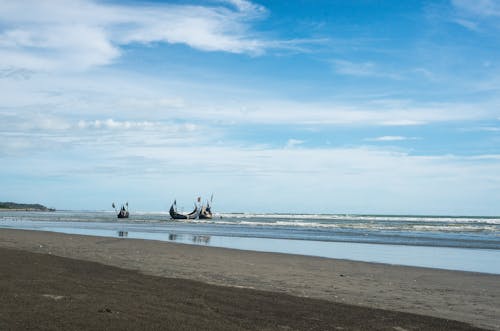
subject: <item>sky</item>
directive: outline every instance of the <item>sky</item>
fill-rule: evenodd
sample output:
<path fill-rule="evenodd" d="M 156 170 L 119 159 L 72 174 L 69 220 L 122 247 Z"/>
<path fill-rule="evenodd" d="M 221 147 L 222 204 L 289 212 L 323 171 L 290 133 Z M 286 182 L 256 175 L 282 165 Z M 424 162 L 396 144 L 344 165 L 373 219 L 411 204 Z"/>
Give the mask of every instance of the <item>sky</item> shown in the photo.
<path fill-rule="evenodd" d="M 500 215 L 500 0 L 384 1 L 377 0 L 277 1 L 218 0 L 195 1 L 0 0 L 0 201 L 39 203 L 59 209 L 88 210 L 111 210 L 111 203 L 129 202 L 131 211 L 167 211 L 173 200 L 187 212 L 198 195 L 206 199 L 214 193 L 214 212 L 227 212 L 477 215 Z"/>

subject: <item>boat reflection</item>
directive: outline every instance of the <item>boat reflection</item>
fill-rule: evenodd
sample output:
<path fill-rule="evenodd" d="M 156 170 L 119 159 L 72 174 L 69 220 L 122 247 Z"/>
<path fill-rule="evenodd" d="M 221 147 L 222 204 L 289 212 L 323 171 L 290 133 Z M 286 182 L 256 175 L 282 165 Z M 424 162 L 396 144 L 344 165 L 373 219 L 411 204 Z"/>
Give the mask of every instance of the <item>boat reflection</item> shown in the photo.
<path fill-rule="evenodd" d="M 205 244 L 205 245 L 209 244 L 210 240 L 210 236 L 202 235 L 196 235 L 192 237 L 192 242 L 198 244 Z"/>
<path fill-rule="evenodd" d="M 176 241 L 182 243 L 188 243 L 190 242 L 195 244 L 199 244 L 208 245 L 210 242 L 210 236 L 206 235 L 185 235 L 173 234 L 169 234 L 168 236 L 168 240 L 171 241 Z"/>

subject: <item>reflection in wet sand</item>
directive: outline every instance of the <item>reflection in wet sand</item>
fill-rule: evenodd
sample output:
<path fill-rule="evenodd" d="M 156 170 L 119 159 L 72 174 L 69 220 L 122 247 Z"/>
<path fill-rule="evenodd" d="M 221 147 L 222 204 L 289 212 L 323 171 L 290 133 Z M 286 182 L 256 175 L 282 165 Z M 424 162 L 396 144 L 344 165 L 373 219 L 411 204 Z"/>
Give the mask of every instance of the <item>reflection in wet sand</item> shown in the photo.
<path fill-rule="evenodd" d="M 209 244 L 210 240 L 210 236 L 202 235 L 195 235 L 192 237 L 192 241 L 193 243 L 202 244 Z"/>
<path fill-rule="evenodd" d="M 195 244 L 201 244 L 208 245 L 210 242 L 210 236 L 206 235 L 182 235 L 170 233 L 168 236 L 168 240 L 170 241 L 174 241 L 186 243 L 191 242 Z"/>

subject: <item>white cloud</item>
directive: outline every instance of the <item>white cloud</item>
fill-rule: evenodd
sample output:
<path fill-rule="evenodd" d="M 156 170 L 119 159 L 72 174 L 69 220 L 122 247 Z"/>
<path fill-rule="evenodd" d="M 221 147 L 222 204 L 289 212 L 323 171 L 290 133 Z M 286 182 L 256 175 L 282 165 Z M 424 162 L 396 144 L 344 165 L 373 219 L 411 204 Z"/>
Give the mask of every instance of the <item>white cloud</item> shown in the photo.
<path fill-rule="evenodd" d="M 227 0 L 227 2 L 232 4 L 238 8 L 241 12 L 250 13 L 254 13 L 255 15 L 259 15 L 266 12 L 266 8 L 258 4 L 252 3 L 251 1 L 243 0 Z"/>
<path fill-rule="evenodd" d="M 381 137 L 372 138 L 368 138 L 365 140 L 370 141 L 376 141 L 380 142 L 393 141 L 415 140 L 419 138 L 415 137 L 412 137 L 398 136 L 379 136 Z"/>
<path fill-rule="evenodd" d="M 400 119 L 390 119 L 384 120 L 380 122 L 380 125 L 391 126 L 412 126 L 423 125 L 434 121 L 429 118 L 425 119 L 424 118 L 423 116 L 421 120 Z"/>
<path fill-rule="evenodd" d="M 452 4 L 455 10 L 451 19 L 451 21 L 456 23 L 474 32 L 482 32 L 486 33 L 500 29 L 500 25 L 497 20 L 500 16 L 500 2 L 497 0 L 479 0 L 475 1 L 461 0 L 452 0 Z"/>
<path fill-rule="evenodd" d="M 292 138 L 288 140 L 286 144 L 286 148 L 294 148 L 304 143 L 304 141 L 302 140 L 294 139 Z"/>
<path fill-rule="evenodd" d="M 453 21 L 456 23 L 470 30 L 477 31 L 479 30 L 478 24 L 472 21 L 464 19 L 458 18 L 457 18 Z"/>
<path fill-rule="evenodd" d="M 234 86 L 213 84 L 209 86 L 185 81 L 159 81 L 153 78 L 115 72 L 104 73 L 94 73 L 50 76 L 41 74 L 35 75 L 28 80 L 20 79 L 0 79 L 3 112 L 21 115 L 28 119 L 34 114 L 43 112 L 72 122 L 101 120 L 111 118 L 116 121 L 147 122 L 170 122 L 174 121 L 209 124 L 218 127 L 229 124 L 242 123 L 250 125 L 260 124 L 299 125 L 303 126 L 322 125 L 411 126 L 445 122 L 489 119 L 498 117 L 496 103 L 485 102 L 481 104 L 453 103 L 419 103 L 409 100 L 386 100 L 378 98 L 374 101 L 345 103 L 329 102 L 308 102 L 279 99 L 251 91 L 241 90 Z"/>
<path fill-rule="evenodd" d="M 231 120 L 239 122 L 252 123 L 270 123 L 313 125 L 356 125 L 379 126 L 402 126 L 421 125 L 430 123 L 468 120 L 491 116 L 486 107 L 479 111 L 477 105 L 457 104 L 439 104 L 417 105 L 410 103 L 404 106 L 384 107 L 369 104 L 357 106 L 333 103 L 316 103 L 281 101 L 270 101 L 262 100 L 257 103 L 248 101 L 245 106 L 245 111 L 236 112 L 231 105 L 223 105 L 210 107 L 204 112 L 198 111 L 197 114 L 206 118 L 219 118 L 227 121 Z"/>
<path fill-rule="evenodd" d="M 53 131 L 63 131 L 72 128 L 71 123 L 65 117 L 49 114 L 45 114 L 33 112 L 30 112 L 25 114 L 0 113 L 2 119 L 0 122 L 0 134 L 3 134 L 7 132 L 26 132 L 35 130 L 36 131 L 48 132 Z"/>
<path fill-rule="evenodd" d="M 375 66 L 372 62 L 354 63 L 349 61 L 341 60 L 335 60 L 334 63 L 336 71 L 341 74 L 359 76 L 371 76 L 375 75 L 375 69 L 374 71 Z"/>
<path fill-rule="evenodd" d="M 169 200 L 168 194 L 191 197 L 196 190 L 216 191 L 219 211 L 283 211 L 297 208 L 293 211 L 335 212 L 494 213 L 494 200 L 499 198 L 499 156 L 494 154 L 469 157 L 445 156 L 414 156 L 399 152 L 374 148 L 291 148 L 256 146 L 251 143 L 241 145 L 225 137 L 222 127 L 200 120 L 183 123 L 160 121 L 153 116 L 137 119 L 118 117 L 92 118 L 90 114 L 84 113 L 59 117 L 55 114 L 15 114 L 3 109 L 0 113 L 0 140 L 1 174 L 15 178 L 59 178 L 53 186 L 63 193 L 65 186 L 77 187 L 88 185 L 97 194 L 96 201 L 105 200 L 111 188 L 119 187 L 106 182 L 107 178 L 113 178 L 129 186 L 129 192 L 145 189 L 133 202 L 137 205 L 146 205 L 153 195 Z M 56 207 L 77 208 L 86 206 L 73 205 L 64 198 L 53 197 Z M 291 137 L 289 146 L 300 146 L 302 141 Z M 175 189 L 165 193 L 166 184 Z M 488 207 L 480 207 L 484 201 L 491 203 Z M 202 115 L 193 112 L 192 118 Z M 20 81 L 26 85 L 32 81 Z"/>
<path fill-rule="evenodd" d="M 265 8 L 247 1 L 240 0 L 224 1 L 212 6 L 173 4 L 123 5 L 100 3 L 89 0 L 64 1 L 60 0 L 46 1 L 29 0 L 23 1 L 0 0 L 0 20 L 2 24 L 0 31 L 0 66 L 38 70 L 52 70 L 56 69 L 79 70 L 110 63 L 121 54 L 120 46 L 132 43 L 150 43 L 154 42 L 181 43 L 200 50 L 209 51 L 221 51 L 235 53 L 260 54 L 270 47 L 280 47 L 280 41 L 264 40 L 251 31 L 250 23 L 267 15 Z"/>
<path fill-rule="evenodd" d="M 498 156 L 491 155 L 486 158 L 447 156 L 413 156 L 403 153 L 370 148 L 294 149 L 227 146 L 146 146 L 137 145 L 125 148 L 116 148 L 108 151 L 112 168 L 103 167 L 86 169 L 88 173 L 105 175 L 111 172 L 132 178 L 137 175 L 144 181 L 143 169 L 155 165 L 147 175 L 154 184 L 148 186 L 148 192 L 162 191 L 162 183 L 166 182 L 174 187 L 176 196 L 192 197 L 193 191 L 209 189 L 216 192 L 219 210 L 285 211 L 345 212 L 436 213 L 495 213 L 494 204 L 486 208 L 482 207 L 481 198 L 491 202 L 499 198 L 498 187 L 500 181 Z M 112 162 L 115 158 L 126 162 Z"/>
<path fill-rule="evenodd" d="M 130 121 L 116 121 L 112 119 L 108 119 L 106 120 L 100 120 L 88 121 L 80 120 L 77 125 L 79 129 L 85 129 L 89 128 L 98 129 L 147 129 L 153 128 L 159 124 L 147 121 L 136 122 Z"/>
<path fill-rule="evenodd" d="M 202 83 L 176 80 L 161 80 L 136 74 L 119 72 L 108 68 L 95 72 L 61 75 L 36 74 L 29 80 L 0 80 L 3 112 L 25 113 L 30 112 L 50 112 L 75 125 L 81 120 L 89 124 L 97 120 L 111 119 L 121 122 L 197 123 L 206 126 L 198 132 L 210 133 L 209 138 L 191 134 L 187 135 L 170 133 L 167 137 L 158 132 L 162 130 L 159 126 L 149 130 L 158 138 L 158 144 L 170 145 L 176 143 L 185 146 L 182 139 L 199 145 L 218 142 L 210 135 L 219 135 L 224 143 L 231 143 L 231 137 L 225 136 L 227 126 L 234 123 L 246 125 L 267 124 L 309 126 L 325 130 L 327 126 L 402 126 L 479 120 L 498 117 L 498 106 L 486 103 L 465 104 L 455 103 L 417 103 L 408 99 L 385 102 L 384 96 L 376 97 L 379 103 L 372 103 L 373 97 L 368 98 L 368 102 L 309 102 L 280 100 L 254 91 L 244 90 L 234 85 L 212 84 L 208 87 Z M 142 139 L 152 139 L 138 130 L 112 130 L 127 137 L 113 136 L 109 139 L 123 140 L 125 144 L 136 144 Z M 72 134 L 75 144 L 90 144 L 88 133 L 76 129 Z M 62 141 L 64 147 L 66 137 L 55 137 L 50 139 L 55 145 Z M 49 142 L 48 138 L 31 137 L 36 142 L 39 138 L 44 147 Z M 283 146 L 291 136 L 282 137 Z M 90 129 L 95 132 L 104 130 L 102 124 L 100 130 Z M 167 125 L 164 132 L 170 132 Z"/>
<path fill-rule="evenodd" d="M 372 62 L 354 62 L 343 60 L 334 60 L 333 63 L 335 71 L 340 74 L 344 75 L 364 77 L 378 77 L 394 79 L 401 79 L 401 75 L 389 72 L 386 70 L 384 70 Z"/>
<path fill-rule="evenodd" d="M 142 131 L 188 134 L 202 129 L 202 126 L 191 123 L 182 123 L 151 121 L 139 121 L 127 120 L 121 121 L 110 118 L 106 119 L 86 120 L 76 120 L 57 115 L 39 113 L 11 114 L 7 113 L 2 115 L 3 120 L 0 124 L 0 133 L 4 134 L 6 132 L 22 134 L 28 134 L 31 132 L 38 132 L 46 136 L 55 131 L 59 134 L 64 131 L 75 139 L 78 139 L 80 133 L 75 129 L 84 130 L 131 130 L 132 133 L 135 132 L 140 136 Z"/>
<path fill-rule="evenodd" d="M 28 79 L 32 76 L 33 72 L 29 70 L 23 68 L 19 68 L 7 67 L 6 68 L 0 69 L 0 79 Z"/>
<path fill-rule="evenodd" d="M 500 16 L 500 2 L 497 0 L 477 0 L 473 1 L 467 0 L 452 0 L 452 4 L 458 9 L 463 11 L 467 13 L 479 16 L 491 16 L 495 17 Z"/>
<path fill-rule="evenodd" d="M 491 154 L 493 155 L 479 155 L 470 157 L 470 159 L 475 160 L 500 160 L 500 155 L 496 154 Z"/>
<path fill-rule="evenodd" d="M 437 76 L 431 71 L 425 68 L 416 68 L 411 71 L 414 73 L 420 75 L 428 79 L 429 80 L 435 81 L 437 80 Z"/>
<path fill-rule="evenodd" d="M 461 129 L 461 131 L 468 132 L 480 131 L 487 132 L 500 132 L 500 127 L 490 126 L 480 126 L 482 127 L 477 127 L 465 128 Z"/>
<path fill-rule="evenodd" d="M 81 129 L 91 129 L 114 130 L 144 130 L 158 132 L 178 133 L 183 135 L 190 134 L 199 130 L 201 130 L 201 126 L 191 123 L 178 124 L 146 121 L 120 121 L 109 118 L 105 120 L 93 120 L 89 121 L 81 120 L 73 127 Z"/>

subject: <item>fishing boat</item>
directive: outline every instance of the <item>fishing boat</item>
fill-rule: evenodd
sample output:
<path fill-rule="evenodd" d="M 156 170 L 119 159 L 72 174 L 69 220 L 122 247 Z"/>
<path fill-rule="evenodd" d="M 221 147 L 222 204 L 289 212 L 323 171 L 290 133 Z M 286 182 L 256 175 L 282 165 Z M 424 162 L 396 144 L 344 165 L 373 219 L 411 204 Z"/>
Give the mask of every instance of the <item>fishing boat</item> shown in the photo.
<path fill-rule="evenodd" d="M 199 217 L 200 211 L 201 210 L 196 203 L 195 203 L 193 211 L 187 214 L 185 214 L 177 212 L 176 200 L 174 200 L 174 201 L 170 208 L 169 213 L 172 219 L 196 219 Z"/>
<path fill-rule="evenodd" d="M 201 203 L 201 197 L 198 197 L 194 205 L 194 210 L 187 214 L 183 213 L 179 213 L 177 210 L 176 199 L 173 203 L 170 208 L 169 213 L 172 219 L 212 219 L 213 215 L 211 210 L 213 198 L 213 194 L 212 194 L 209 202 L 208 200 L 205 205 Z"/>
<path fill-rule="evenodd" d="M 117 215 L 117 218 L 129 218 L 128 203 L 127 201 L 126 204 L 121 206 L 120 210 Z M 116 207 L 114 202 L 113 201 L 112 206 L 114 208 L 116 213 Z"/>
<path fill-rule="evenodd" d="M 202 206 L 199 216 L 200 219 L 212 219 L 213 217 L 212 211 L 211 210 L 211 206 L 213 198 L 213 195 L 212 195 L 210 200 L 206 205 Z"/>

